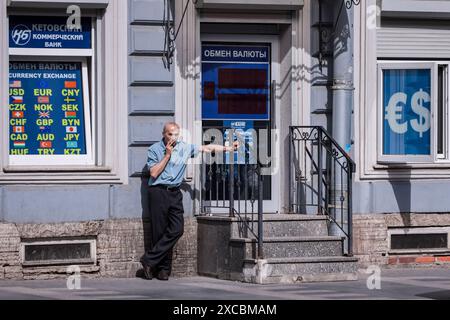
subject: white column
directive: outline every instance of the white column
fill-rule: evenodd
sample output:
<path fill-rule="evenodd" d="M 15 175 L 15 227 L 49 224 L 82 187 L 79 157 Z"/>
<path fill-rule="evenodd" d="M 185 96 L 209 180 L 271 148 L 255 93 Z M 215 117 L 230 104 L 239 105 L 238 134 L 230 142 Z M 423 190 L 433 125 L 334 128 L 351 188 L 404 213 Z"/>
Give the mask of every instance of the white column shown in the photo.
<path fill-rule="evenodd" d="M 190 137 L 191 143 L 201 144 L 201 125 L 200 76 L 201 71 L 200 58 L 200 52 L 201 48 L 200 39 L 200 23 L 197 10 L 192 1 L 190 1 L 176 41 L 176 49 L 174 59 L 175 85 L 175 120 L 188 133 L 183 135 L 185 139 Z M 187 167 L 186 178 L 190 183 L 194 191 L 200 187 L 198 173 L 199 166 L 191 164 Z M 175 0 L 175 33 L 180 24 L 184 9 L 188 0 Z M 199 208 L 199 191 L 194 192 L 194 208 Z"/>

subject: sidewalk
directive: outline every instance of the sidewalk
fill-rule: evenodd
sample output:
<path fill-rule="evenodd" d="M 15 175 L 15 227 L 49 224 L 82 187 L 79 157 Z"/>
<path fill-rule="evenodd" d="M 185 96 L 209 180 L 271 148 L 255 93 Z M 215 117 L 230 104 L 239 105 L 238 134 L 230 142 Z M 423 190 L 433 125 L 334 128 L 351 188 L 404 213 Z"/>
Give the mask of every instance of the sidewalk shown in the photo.
<path fill-rule="evenodd" d="M 450 300 L 450 268 L 432 268 L 430 269 L 382 269 L 381 274 L 381 289 L 369 290 L 367 286 L 367 274 L 361 273 L 358 281 L 325 283 L 305 283 L 285 285 L 257 285 L 226 281 L 202 277 L 171 279 L 165 282 L 154 279 L 150 281 L 138 278 L 130 279 L 81 279 L 81 290 L 69 290 L 65 280 L 29 281 L 0 281 L 0 300 L 31 299 L 59 299 L 68 300 L 93 299 L 108 300 L 115 299 L 124 300 L 159 299 L 182 300 L 288 300 L 311 299 L 319 300 L 384 299 L 443 299 Z"/>

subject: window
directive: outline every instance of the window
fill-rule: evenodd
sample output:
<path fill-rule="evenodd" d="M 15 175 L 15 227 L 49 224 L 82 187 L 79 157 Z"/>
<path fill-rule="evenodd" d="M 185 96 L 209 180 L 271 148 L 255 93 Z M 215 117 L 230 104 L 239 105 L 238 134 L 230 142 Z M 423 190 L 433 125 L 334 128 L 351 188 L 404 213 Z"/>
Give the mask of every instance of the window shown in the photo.
<path fill-rule="evenodd" d="M 388 229 L 388 239 L 389 251 L 391 254 L 400 253 L 427 253 L 425 252 L 433 253 L 448 252 L 450 248 L 449 238 L 450 228 L 448 227 L 420 227 L 418 228 L 392 228 Z"/>
<path fill-rule="evenodd" d="M 94 75 L 95 71 L 95 18 L 83 17 L 79 26 L 72 28 L 67 24 L 67 17 L 49 17 L 10 15 L 9 20 L 9 54 L 9 166 L 20 165 L 47 166 L 58 165 L 94 165 L 92 130 L 95 126 L 90 119 L 95 107 Z"/>
<path fill-rule="evenodd" d="M 378 106 L 379 110 L 378 133 L 378 162 L 395 163 L 431 163 L 449 160 L 448 133 L 448 102 L 447 98 L 448 92 L 448 63 L 436 62 L 384 62 L 378 64 L 379 101 Z"/>
<path fill-rule="evenodd" d="M 16 184 L 119 183 L 128 183 L 128 107 L 127 98 L 128 78 L 128 2 L 119 0 L 72 0 L 71 5 L 78 5 L 80 9 L 80 21 L 69 19 L 72 15 L 67 13 L 67 2 L 60 0 L 43 0 L 38 3 L 19 0 L 10 0 L 7 6 L 0 6 L 0 43 L 6 44 L 0 47 L 0 99 L 2 103 L 0 127 L 1 148 L 0 167 L 0 182 L 7 184 Z M 68 29 L 67 22 L 74 23 Z"/>
<path fill-rule="evenodd" d="M 439 233 L 435 234 L 403 234 L 391 235 L 391 249 L 395 250 L 410 249 L 429 249 L 448 248 L 448 234 L 444 233 Z"/>
<path fill-rule="evenodd" d="M 40 266 L 65 265 L 82 264 L 96 264 L 96 239 L 51 239 L 53 240 L 37 241 L 26 241 L 21 243 L 21 257 L 23 267 Z"/>

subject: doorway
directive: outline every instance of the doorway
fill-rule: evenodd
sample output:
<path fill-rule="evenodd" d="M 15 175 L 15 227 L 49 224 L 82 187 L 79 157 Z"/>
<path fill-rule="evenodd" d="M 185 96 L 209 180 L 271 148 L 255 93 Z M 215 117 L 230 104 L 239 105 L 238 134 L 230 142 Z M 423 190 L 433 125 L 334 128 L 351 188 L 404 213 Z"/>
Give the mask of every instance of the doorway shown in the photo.
<path fill-rule="evenodd" d="M 241 35 L 209 34 L 201 36 L 201 77 L 200 81 L 201 99 L 202 130 L 205 137 L 213 136 L 210 142 L 220 144 L 229 139 L 230 128 L 234 133 L 233 140 L 239 140 L 245 151 L 235 152 L 233 176 L 235 184 L 233 194 L 235 205 L 245 211 L 254 211 L 256 207 L 248 208 L 251 204 L 257 207 L 256 203 L 247 203 L 244 199 L 253 198 L 258 191 L 255 172 L 250 169 L 257 163 L 270 166 L 273 158 L 280 154 L 280 143 L 274 143 L 280 123 L 280 102 L 276 94 L 276 85 L 279 81 L 278 37 L 268 35 Z M 226 169 L 229 155 L 224 155 L 223 164 L 206 165 L 202 175 L 207 177 L 202 197 L 204 201 L 218 204 L 216 208 L 212 208 L 212 213 L 225 213 L 230 194 L 228 186 L 230 171 Z M 277 172 L 263 176 L 263 204 L 264 212 L 276 213 L 280 211 L 280 173 Z M 223 140 L 215 140 L 220 133 Z"/>

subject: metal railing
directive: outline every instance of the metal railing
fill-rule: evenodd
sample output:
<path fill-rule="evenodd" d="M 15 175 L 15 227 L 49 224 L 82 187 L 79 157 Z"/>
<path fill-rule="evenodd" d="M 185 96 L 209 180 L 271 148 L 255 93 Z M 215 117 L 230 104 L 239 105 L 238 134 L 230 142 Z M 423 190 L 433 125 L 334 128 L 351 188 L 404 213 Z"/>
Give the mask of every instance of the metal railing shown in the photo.
<path fill-rule="evenodd" d="M 347 255 L 353 255 L 352 246 L 352 176 L 355 169 L 355 164 L 349 156 L 322 126 L 291 126 L 290 131 L 289 167 L 291 180 L 289 188 L 290 211 L 294 213 L 307 214 L 315 213 L 326 215 L 331 223 L 331 232 L 345 237 Z"/>
<path fill-rule="evenodd" d="M 289 167 L 291 180 L 289 186 L 289 194 L 290 212 L 300 214 L 314 213 L 326 215 L 331 223 L 345 239 L 347 250 L 346 255 L 353 255 L 352 246 L 352 175 L 355 169 L 354 162 L 332 137 L 321 127 L 299 127 L 290 127 Z M 260 164 L 251 164 L 246 161 L 236 163 L 233 152 L 210 156 L 205 154 L 201 166 L 201 209 L 203 214 L 208 214 L 216 210 L 222 209 L 221 213 L 238 219 L 242 227 L 240 230 L 243 237 L 254 237 L 257 241 L 257 258 L 263 258 L 263 219 L 264 179 Z"/>
<path fill-rule="evenodd" d="M 264 177 L 261 173 L 261 168 L 260 164 L 250 164 L 247 158 L 243 161 L 236 161 L 235 156 L 235 152 L 228 152 L 209 155 L 205 154 L 201 163 L 201 184 L 202 188 L 201 197 L 201 209 L 203 214 L 211 214 L 214 210 L 220 214 L 224 214 L 234 218 L 238 218 L 240 226 L 240 232 L 243 237 L 254 237 L 257 241 L 257 258 L 263 258 L 263 205 Z"/>

